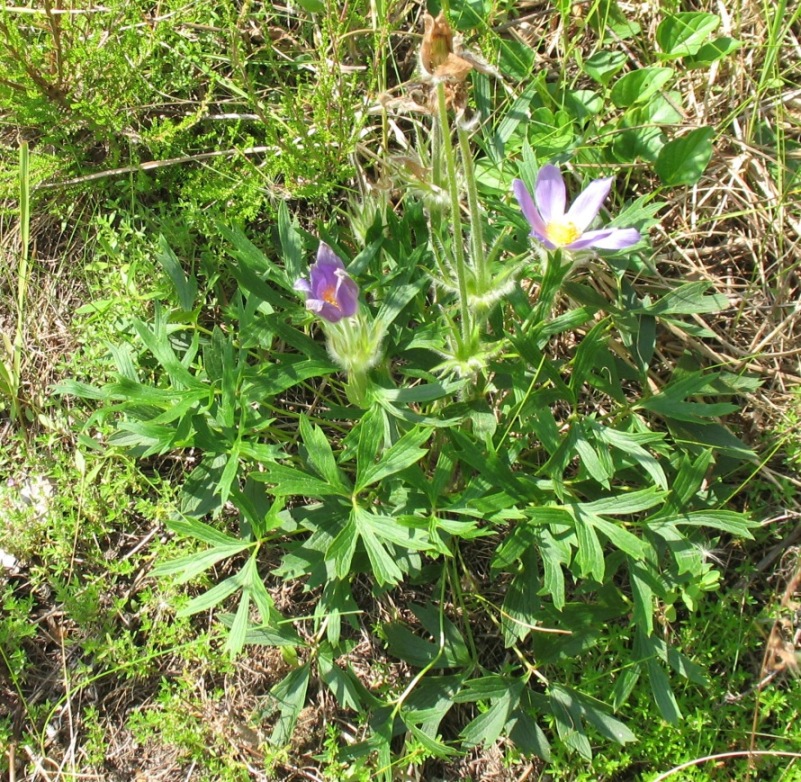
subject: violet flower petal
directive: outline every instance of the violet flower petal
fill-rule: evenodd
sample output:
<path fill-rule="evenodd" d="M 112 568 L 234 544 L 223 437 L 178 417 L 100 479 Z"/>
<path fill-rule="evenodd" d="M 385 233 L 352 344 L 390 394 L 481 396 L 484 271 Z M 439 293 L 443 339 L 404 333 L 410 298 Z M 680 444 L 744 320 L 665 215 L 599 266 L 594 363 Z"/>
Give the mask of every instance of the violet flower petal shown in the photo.
<path fill-rule="evenodd" d="M 513 183 L 513 192 L 525 217 L 529 223 L 532 229 L 532 235 L 537 237 L 541 241 L 547 245 L 550 249 L 554 249 L 553 245 L 547 240 L 546 231 L 546 226 L 529 193 L 522 180 L 516 179 Z"/>
<path fill-rule="evenodd" d="M 566 219 L 574 225 L 579 232 L 583 233 L 597 216 L 603 203 L 609 192 L 613 179 L 609 177 L 592 181 L 574 201 L 567 212 Z"/>
<path fill-rule="evenodd" d="M 311 286 L 308 280 L 304 278 L 298 278 L 293 285 L 293 289 L 297 291 L 306 293 L 307 294 L 311 294 L 312 291 Z"/>
<path fill-rule="evenodd" d="M 633 228 L 609 228 L 589 231 L 585 232 L 580 238 L 566 247 L 567 250 L 578 250 L 590 247 L 599 249 L 618 250 L 634 245 L 640 240 L 640 234 L 638 230 Z"/>
<path fill-rule="evenodd" d="M 555 165 L 546 165 L 539 170 L 536 183 L 535 200 L 539 212 L 545 224 L 562 220 L 565 214 L 566 198 L 566 187 L 560 170 Z"/>
<path fill-rule="evenodd" d="M 359 288 L 353 279 L 349 276 L 345 270 L 337 271 L 338 283 L 336 293 L 336 298 L 339 303 L 339 307 L 345 317 L 350 317 L 356 314 L 358 307 Z"/>

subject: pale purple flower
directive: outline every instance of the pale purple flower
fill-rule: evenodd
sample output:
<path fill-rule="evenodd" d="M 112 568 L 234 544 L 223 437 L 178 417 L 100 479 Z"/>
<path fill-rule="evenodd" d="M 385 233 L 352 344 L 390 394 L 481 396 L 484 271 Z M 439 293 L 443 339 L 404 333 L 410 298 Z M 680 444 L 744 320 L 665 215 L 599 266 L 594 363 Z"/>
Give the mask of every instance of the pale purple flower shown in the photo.
<path fill-rule="evenodd" d="M 632 228 L 608 228 L 586 230 L 597 216 L 611 186 L 613 177 L 594 180 L 587 186 L 566 211 L 566 187 L 560 171 L 555 165 L 546 165 L 540 169 L 537 178 L 534 200 L 520 179 L 514 181 L 513 190 L 523 213 L 532 228 L 531 235 L 535 237 L 549 249 L 561 249 L 572 251 L 590 248 L 617 250 L 636 244 L 640 238 L 639 230 Z"/>
<path fill-rule="evenodd" d="M 347 272 L 342 261 L 327 244 L 321 242 L 319 247 L 315 264 L 310 267 L 310 279 L 300 278 L 294 284 L 295 289 L 306 294 L 306 307 L 324 319 L 334 324 L 345 318 L 351 317 L 356 314 L 358 307 L 359 288 Z"/>

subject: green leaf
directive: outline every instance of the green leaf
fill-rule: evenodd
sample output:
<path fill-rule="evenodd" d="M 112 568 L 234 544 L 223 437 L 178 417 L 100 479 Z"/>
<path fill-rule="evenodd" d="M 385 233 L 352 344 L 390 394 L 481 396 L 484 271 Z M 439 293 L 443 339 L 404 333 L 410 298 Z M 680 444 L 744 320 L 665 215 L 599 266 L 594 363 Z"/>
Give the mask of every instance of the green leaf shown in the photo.
<path fill-rule="evenodd" d="M 420 447 L 430 436 L 430 429 L 416 428 L 406 434 L 383 453 L 378 460 L 359 464 L 355 491 L 360 492 L 368 486 L 400 471 L 418 462 L 427 454 L 427 450 Z M 376 449 L 373 454 L 379 453 Z"/>
<path fill-rule="evenodd" d="M 651 587 L 651 577 L 645 564 L 629 561 L 629 568 L 630 580 L 634 605 L 634 625 L 642 632 L 650 636 L 653 632 L 653 614 L 654 610 L 653 591 Z"/>
<path fill-rule="evenodd" d="M 439 638 L 440 634 L 439 627 L 433 627 L 429 621 L 426 629 L 438 640 L 434 642 L 426 640 L 413 633 L 409 628 L 398 622 L 383 624 L 381 630 L 387 644 L 387 649 L 390 654 L 419 668 L 423 668 L 431 665 L 435 668 L 461 668 L 471 664 L 470 658 L 464 642 L 454 625 L 447 617 L 443 617 L 444 642 L 440 648 Z"/>
<path fill-rule="evenodd" d="M 642 540 L 628 530 L 621 524 L 615 523 L 593 514 L 588 514 L 586 517 L 593 527 L 599 531 L 617 548 L 636 560 L 644 558 L 650 551 L 651 547 L 647 542 Z"/>
<path fill-rule="evenodd" d="M 592 478 L 607 489 L 611 486 L 609 482 L 614 473 L 613 467 L 606 451 L 596 449 L 591 445 L 582 432 L 576 430 L 577 434 L 573 446 L 580 459 L 581 463 Z"/>
<path fill-rule="evenodd" d="M 656 301 L 650 304 L 644 304 L 633 312 L 642 312 L 654 316 L 688 314 L 700 314 L 716 312 L 727 309 L 730 305 L 729 299 L 725 295 L 714 293 L 706 296 L 711 284 L 705 281 L 696 281 L 683 284 L 666 294 Z"/>
<path fill-rule="evenodd" d="M 241 588 L 241 574 L 239 573 L 227 578 L 220 582 L 210 589 L 189 601 L 189 603 L 177 612 L 177 616 L 181 617 L 194 615 L 199 612 L 209 610 L 220 603 L 235 592 Z"/>
<path fill-rule="evenodd" d="M 357 531 L 360 535 L 373 569 L 373 575 L 379 585 L 394 584 L 402 580 L 403 574 L 396 562 L 376 535 L 371 526 L 371 514 L 356 507 L 353 516 Z"/>
<path fill-rule="evenodd" d="M 177 257 L 170 247 L 164 235 L 159 235 L 157 242 L 157 249 L 156 258 L 161 264 L 170 279 L 177 294 L 181 309 L 185 312 L 189 312 L 193 309 L 198 287 L 197 280 L 192 276 L 188 276 L 184 271 Z"/>
<path fill-rule="evenodd" d="M 687 57 L 684 61 L 684 66 L 691 69 L 698 68 L 707 67 L 713 63 L 728 56 L 742 47 L 742 42 L 738 40 L 728 37 L 720 37 L 702 46 L 695 55 Z"/>
<path fill-rule="evenodd" d="M 156 576 L 175 575 L 178 583 L 187 582 L 218 562 L 236 555 L 250 546 L 250 542 L 244 541 L 237 544 L 223 545 L 174 559 L 160 564 L 153 569 L 152 573 Z"/>
<path fill-rule="evenodd" d="M 362 711 L 362 704 L 355 678 L 349 670 L 345 671 L 336 665 L 330 657 L 321 653 L 318 657 L 318 667 L 320 678 L 334 696 L 338 705 L 344 709 L 351 709 L 357 712 Z"/>
<path fill-rule="evenodd" d="M 306 415 L 301 415 L 299 422 L 299 430 L 308 454 L 308 461 L 312 468 L 328 483 L 333 487 L 339 489 L 346 494 L 350 491 L 348 484 L 338 467 L 329 441 L 320 427 L 310 423 Z"/>
<path fill-rule="evenodd" d="M 663 502 L 666 496 L 664 492 L 656 487 L 649 488 L 621 494 L 587 503 L 582 503 L 577 506 L 583 512 L 599 515 L 624 515 L 635 514 L 651 508 Z"/>
<path fill-rule="evenodd" d="M 277 464 L 269 464 L 264 471 L 252 472 L 249 477 L 253 480 L 264 483 L 274 484 L 273 493 L 278 496 L 286 496 L 295 495 L 312 498 L 317 498 L 334 495 L 350 498 L 350 492 L 342 487 L 333 486 L 327 482 L 295 468 Z"/>
<path fill-rule="evenodd" d="M 535 559 L 530 555 L 525 557 L 522 568 L 517 574 L 507 588 L 502 608 L 501 625 L 504 638 L 504 643 L 507 648 L 526 638 L 531 631 L 537 626 L 537 619 L 541 606 L 538 597 L 539 581 Z"/>
<path fill-rule="evenodd" d="M 244 589 L 234 618 L 230 628 L 228 638 L 226 644 L 226 649 L 232 658 L 239 654 L 244 646 L 249 622 L 250 592 Z"/>
<path fill-rule="evenodd" d="M 499 698 L 493 701 L 489 709 L 471 721 L 462 731 L 463 746 L 467 749 L 481 745 L 490 746 L 499 738 L 519 697 L 519 693 L 511 688 Z"/>
<path fill-rule="evenodd" d="M 757 522 L 752 521 L 744 514 L 733 511 L 721 510 L 701 510 L 665 517 L 660 517 L 651 525 L 657 531 L 662 523 L 677 526 L 707 527 L 717 529 L 741 537 L 752 539 L 751 529 L 759 526 Z"/>
<path fill-rule="evenodd" d="M 422 384 L 404 388 L 391 388 L 375 387 L 374 395 L 392 403 L 405 404 L 414 404 L 433 401 L 442 397 L 456 395 L 468 382 L 463 379 L 460 380 L 448 380 Z"/>
<path fill-rule="evenodd" d="M 335 575 L 340 579 L 344 579 L 350 574 L 351 564 L 359 537 L 359 533 L 355 522 L 351 517 L 345 525 L 336 536 L 326 551 L 325 558 L 327 562 L 333 562 Z"/>
<path fill-rule="evenodd" d="M 635 70 L 618 79 L 611 91 L 610 96 L 616 107 L 625 108 L 637 104 L 644 104 L 667 85 L 674 75 L 674 69 L 667 67 L 658 67 L 654 66 Z"/>
<path fill-rule="evenodd" d="M 577 752 L 587 760 L 592 760 L 592 750 L 582 722 L 582 712 L 579 706 L 575 701 L 570 690 L 559 685 L 552 685 L 549 691 L 549 697 L 551 708 L 559 737 L 567 746 Z"/>
<path fill-rule="evenodd" d="M 264 366 L 260 371 L 258 376 L 248 378 L 243 389 L 243 394 L 254 401 L 261 402 L 298 385 L 313 377 L 324 377 L 336 371 L 336 367 L 329 361 L 325 360 L 283 357 L 282 363 Z"/>
<path fill-rule="evenodd" d="M 296 0 L 298 5 L 306 11 L 313 14 L 318 13 L 324 13 L 326 9 L 325 2 L 322 0 Z"/>
<path fill-rule="evenodd" d="M 589 520 L 581 511 L 578 506 L 574 506 L 574 516 L 578 549 L 575 560 L 579 570 L 579 575 L 583 577 L 589 576 L 599 583 L 603 583 L 605 564 L 603 552 L 596 532 Z"/>
<path fill-rule="evenodd" d="M 282 199 L 279 204 L 278 213 L 278 229 L 283 258 L 287 276 L 293 281 L 302 276 L 304 268 L 304 253 L 301 238 L 290 216 L 286 201 Z"/>
<path fill-rule="evenodd" d="M 517 709 L 513 712 L 511 720 L 507 724 L 508 734 L 519 750 L 530 755 L 536 755 L 547 762 L 551 760 L 549 744 L 545 735 L 534 719 L 521 709 Z"/>
<path fill-rule="evenodd" d="M 270 744 L 281 747 L 287 745 L 290 741 L 296 722 L 305 702 L 307 690 L 310 678 L 310 664 L 306 663 L 289 674 L 270 691 L 270 695 L 277 701 L 280 711 L 279 719 L 270 737 Z"/>
<path fill-rule="evenodd" d="M 621 51 L 604 51 L 602 50 L 595 53 L 584 61 L 582 65 L 583 70 L 594 80 L 600 84 L 607 85 L 615 74 L 619 72 L 628 60 L 627 55 Z"/>
<path fill-rule="evenodd" d="M 596 439 L 613 447 L 625 454 L 648 473 L 656 485 L 664 491 L 668 490 L 667 476 L 657 459 L 643 447 L 642 443 L 664 440 L 664 435 L 655 435 L 649 434 L 645 436 L 613 429 L 609 427 L 597 426 L 593 431 Z"/>
<path fill-rule="evenodd" d="M 190 517 L 184 517 L 179 519 L 171 519 L 166 522 L 167 527 L 177 534 L 194 538 L 214 546 L 242 546 L 242 541 L 216 528 Z"/>
<path fill-rule="evenodd" d="M 680 12 L 665 17 L 659 25 L 656 32 L 656 42 L 661 50 L 660 59 L 673 59 L 696 55 L 712 33 L 720 25 L 720 19 L 716 14 L 700 12 Z"/>
<path fill-rule="evenodd" d="M 661 149 L 655 164 L 655 169 L 662 182 L 667 186 L 692 185 L 698 182 L 710 161 L 713 153 L 713 146 L 711 142 L 715 132 L 713 128 L 697 128 L 679 138 L 669 142 Z"/>

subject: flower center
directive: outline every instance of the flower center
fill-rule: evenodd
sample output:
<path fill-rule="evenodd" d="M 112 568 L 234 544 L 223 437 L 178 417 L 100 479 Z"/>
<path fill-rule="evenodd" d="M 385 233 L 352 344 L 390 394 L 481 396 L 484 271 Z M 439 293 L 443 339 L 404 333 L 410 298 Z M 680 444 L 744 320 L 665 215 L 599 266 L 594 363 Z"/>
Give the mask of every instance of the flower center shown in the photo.
<path fill-rule="evenodd" d="M 336 295 L 337 289 L 335 285 L 331 285 L 323 289 L 321 293 L 321 298 L 326 302 L 338 309 L 340 308 L 339 302 Z"/>
<path fill-rule="evenodd" d="M 563 247 L 568 245 L 577 240 L 581 235 L 581 233 L 572 222 L 568 221 L 562 222 L 551 222 L 547 224 L 545 233 L 547 238 L 550 242 L 558 247 Z"/>

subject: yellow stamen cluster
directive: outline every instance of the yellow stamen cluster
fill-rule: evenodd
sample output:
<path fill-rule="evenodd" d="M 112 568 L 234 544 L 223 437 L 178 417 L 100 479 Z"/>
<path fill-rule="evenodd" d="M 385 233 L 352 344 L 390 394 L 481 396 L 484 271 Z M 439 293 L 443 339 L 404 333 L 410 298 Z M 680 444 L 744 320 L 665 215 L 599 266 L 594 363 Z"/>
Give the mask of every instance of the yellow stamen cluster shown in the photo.
<path fill-rule="evenodd" d="M 572 222 L 568 221 L 562 222 L 551 222 L 547 224 L 545 233 L 548 240 L 554 245 L 558 247 L 563 247 L 568 245 L 577 240 L 581 235 L 581 233 Z"/>
<path fill-rule="evenodd" d="M 322 292 L 322 299 L 333 306 L 339 307 L 339 303 L 336 297 L 336 286 L 327 286 Z"/>

